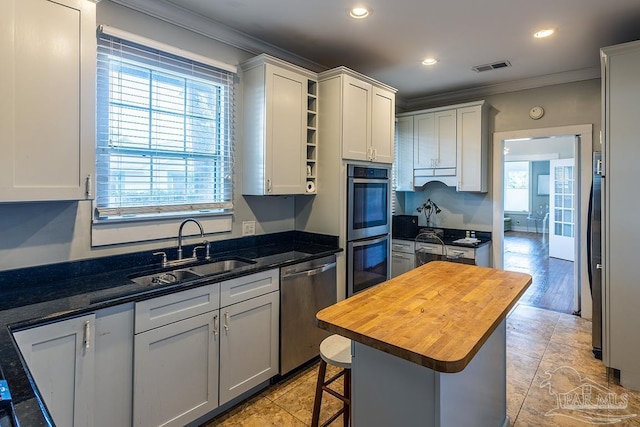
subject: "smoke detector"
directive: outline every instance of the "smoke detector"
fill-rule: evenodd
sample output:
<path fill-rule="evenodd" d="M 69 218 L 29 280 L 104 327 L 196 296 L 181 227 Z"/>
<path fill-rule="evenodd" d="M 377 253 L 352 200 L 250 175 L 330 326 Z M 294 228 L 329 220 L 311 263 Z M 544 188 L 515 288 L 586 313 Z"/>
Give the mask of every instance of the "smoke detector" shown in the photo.
<path fill-rule="evenodd" d="M 511 67 L 511 63 L 508 61 L 498 61 L 500 62 L 496 62 L 488 64 L 480 65 L 472 67 L 472 69 L 476 72 L 481 72 L 493 70 L 502 68 Z"/>

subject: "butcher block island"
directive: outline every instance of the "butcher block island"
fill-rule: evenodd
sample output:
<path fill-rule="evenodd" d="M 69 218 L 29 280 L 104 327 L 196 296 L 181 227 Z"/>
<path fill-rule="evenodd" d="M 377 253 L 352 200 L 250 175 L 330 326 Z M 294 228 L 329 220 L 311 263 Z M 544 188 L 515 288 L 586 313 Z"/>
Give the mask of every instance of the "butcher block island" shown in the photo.
<path fill-rule="evenodd" d="M 352 339 L 352 427 L 399 426 L 456 426 L 500 427 L 509 425 L 506 408 L 506 316 L 531 283 L 531 275 L 456 263 L 438 261 L 431 262 L 320 311 L 316 316 L 319 327 Z"/>

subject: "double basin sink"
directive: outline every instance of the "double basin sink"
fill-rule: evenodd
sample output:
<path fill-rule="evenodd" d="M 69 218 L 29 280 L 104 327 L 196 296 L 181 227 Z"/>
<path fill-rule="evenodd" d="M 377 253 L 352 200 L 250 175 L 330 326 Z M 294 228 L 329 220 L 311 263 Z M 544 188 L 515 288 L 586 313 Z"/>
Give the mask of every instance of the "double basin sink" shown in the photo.
<path fill-rule="evenodd" d="M 251 265 L 256 264 L 256 261 L 237 257 L 232 257 L 227 259 L 217 260 L 202 264 L 197 264 L 179 268 L 172 270 L 149 273 L 141 273 L 136 275 L 128 276 L 132 281 L 143 286 L 153 286 L 175 284 L 181 283 L 201 278 L 230 272 Z"/>

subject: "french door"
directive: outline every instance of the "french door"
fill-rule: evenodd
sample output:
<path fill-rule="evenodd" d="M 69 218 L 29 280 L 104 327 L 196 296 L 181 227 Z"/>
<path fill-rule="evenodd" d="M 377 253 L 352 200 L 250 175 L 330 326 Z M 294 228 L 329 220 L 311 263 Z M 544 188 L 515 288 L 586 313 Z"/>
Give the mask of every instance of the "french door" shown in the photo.
<path fill-rule="evenodd" d="M 549 237 L 549 256 L 570 261 L 575 261 L 575 243 L 574 243 L 576 228 L 576 197 L 575 160 L 574 158 L 566 159 L 550 160 L 550 204 Z"/>

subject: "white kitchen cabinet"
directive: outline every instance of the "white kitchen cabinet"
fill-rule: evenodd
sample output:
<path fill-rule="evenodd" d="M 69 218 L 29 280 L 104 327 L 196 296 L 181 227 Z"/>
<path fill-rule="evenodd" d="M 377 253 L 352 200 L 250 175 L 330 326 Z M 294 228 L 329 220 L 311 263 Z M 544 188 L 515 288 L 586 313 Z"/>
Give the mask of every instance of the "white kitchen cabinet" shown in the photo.
<path fill-rule="evenodd" d="M 392 163 L 394 156 L 395 89 L 348 69 L 344 67 L 340 67 L 319 74 L 320 100 L 324 108 L 336 109 L 339 122 L 327 125 L 338 133 L 342 147 L 342 159 L 353 160 L 370 161 L 384 163 Z"/>
<path fill-rule="evenodd" d="M 317 151 L 317 113 L 316 74 L 267 55 L 261 55 L 242 64 L 245 145 L 243 151 L 243 195 L 279 195 L 307 193 L 307 180 L 315 180 Z"/>
<path fill-rule="evenodd" d="M 413 161 L 414 155 L 413 138 L 414 116 L 398 117 L 396 124 L 397 136 L 395 144 L 397 158 L 394 167 L 396 176 L 395 191 L 414 191 L 414 184 Z"/>
<path fill-rule="evenodd" d="M 218 408 L 219 329 L 219 317 L 220 283 L 215 283 L 137 302 L 135 306 L 134 372 L 133 381 L 133 425 L 137 427 L 144 426 L 182 426 Z"/>
<path fill-rule="evenodd" d="M 220 339 L 220 401 L 221 405 L 268 380 L 278 374 L 279 360 L 279 292 L 271 292 L 263 295 L 221 308 L 220 312 L 222 324 Z"/>
<path fill-rule="evenodd" d="M 210 312 L 185 319 L 135 335 L 134 382 L 134 426 L 182 426 L 195 420 L 218 407 L 218 385 L 219 311 Z"/>
<path fill-rule="evenodd" d="M 3 56 L 3 64 L 0 68 L 0 129 L 3 135 L 0 141 L 0 201 L 84 200 L 93 197 L 91 177 L 94 173 L 95 127 L 95 78 L 96 40 L 95 2 L 83 0 L 8 0 L 3 3 L 3 12 L 0 17 L 0 50 Z"/>
<path fill-rule="evenodd" d="M 372 85 L 372 107 L 371 112 L 372 116 L 371 131 L 371 153 L 373 161 L 383 163 L 393 163 L 394 157 L 394 145 L 395 131 L 394 127 L 395 119 L 395 93 L 391 91 Z"/>
<path fill-rule="evenodd" d="M 430 181 L 439 181 L 449 186 L 455 186 L 458 191 L 468 191 L 487 192 L 487 167 L 488 163 L 486 113 L 487 106 L 484 101 L 398 114 L 398 120 L 413 117 L 413 161 L 412 170 L 414 187 L 421 187 Z M 407 163 L 398 161 L 398 176 L 409 175 Z M 408 138 L 406 132 L 404 138 Z"/>
<path fill-rule="evenodd" d="M 134 344 L 133 340 L 134 316 L 133 303 L 129 303 L 107 308 L 96 312 L 95 331 L 95 385 L 91 410 L 95 427 L 130 426 L 132 421 L 133 405 L 133 364 Z"/>
<path fill-rule="evenodd" d="M 15 332 L 13 335 L 42 398 L 55 424 L 61 426 L 93 426 L 92 406 L 94 401 L 94 371 L 95 315 L 91 314 Z"/>
<path fill-rule="evenodd" d="M 487 192 L 488 168 L 488 145 L 487 116 L 484 112 L 486 104 L 483 103 L 457 109 L 457 131 L 456 135 L 457 147 L 457 191 Z"/>
<path fill-rule="evenodd" d="M 414 119 L 414 169 L 428 169 L 430 174 L 449 175 L 455 175 L 456 161 L 456 109 L 416 115 Z"/>
<path fill-rule="evenodd" d="M 126 426 L 131 424 L 132 408 L 133 334 L 133 304 L 123 304 L 98 311 L 95 313 L 35 327 L 14 333 L 14 337 L 23 356 L 28 368 L 54 422 L 60 426 Z"/>
<path fill-rule="evenodd" d="M 392 239 L 392 249 L 391 278 L 398 276 L 415 268 L 415 242 L 411 241 L 396 239 Z"/>
<path fill-rule="evenodd" d="M 218 408 L 232 399 L 260 385 L 278 374 L 279 358 L 279 269 L 273 269 L 138 302 L 135 307 L 135 337 L 133 418 L 135 426 L 180 426 L 188 424 Z"/>

